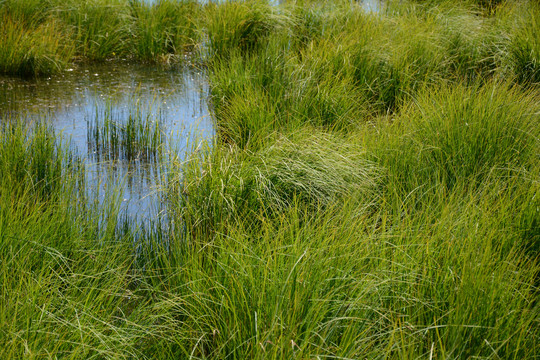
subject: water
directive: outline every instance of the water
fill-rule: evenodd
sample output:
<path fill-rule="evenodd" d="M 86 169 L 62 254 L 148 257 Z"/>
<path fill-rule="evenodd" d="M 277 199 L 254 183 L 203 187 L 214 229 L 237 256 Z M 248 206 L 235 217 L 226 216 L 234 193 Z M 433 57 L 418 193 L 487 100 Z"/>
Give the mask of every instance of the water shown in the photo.
<path fill-rule="evenodd" d="M 376 13 L 380 12 L 381 8 L 381 0 L 362 0 L 361 2 L 363 7 L 365 11 L 370 12 Z"/>
<path fill-rule="evenodd" d="M 351 0 L 357 2 L 361 2 L 364 9 L 369 12 L 380 12 L 380 0 Z M 268 0 L 269 4 L 274 5 L 278 5 L 286 3 L 286 0 Z M 231 0 L 199 0 L 199 3 L 203 3 L 215 2 L 217 3 L 229 1 Z M 159 3 L 160 0 L 139 0 L 151 5 Z"/>
<path fill-rule="evenodd" d="M 159 210 L 159 178 L 162 174 L 162 164 L 155 159 L 136 158 L 132 159 L 103 157 L 88 138 L 88 128 L 91 121 L 108 109 L 113 118 L 125 120 L 136 107 L 140 109 L 152 118 L 160 120 L 168 148 L 174 145 L 180 157 L 194 139 L 209 138 L 215 135 L 209 113 L 207 98 L 209 94 L 208 84 L 204 74 L 191 67 L 164 68 L 119 62 L 96 65 L 77 66 L 52 77 L 28 80 L 12 77 L 0 76 L 0 121 L 3 114 L 14 113 L 32 117 L 47 117 L 55 129 L 70 139 L 72 148 L 86 159 L 87 178 L 92 186 L 90 190 L 96 199 L 103 199 L 108 189 L 118 188 L 124 211 L 132 217 L 145 220 L 154 218 Z M 381 0 L 360 0 L 363 10 L 370 12 L 380 12 Z M 284 0 L 269 0 L 272 5 L 280 5 Z M 160 0 L 143 0 L 155 5 Z"/>
<path fill-rule="evenodd" d="M 138 221 L 147 221 L 157 216 L 159 200 L 159 178 L 162 174 L 162 165 L 157 159 L 135 158 L 108 158 L 99 153 L 88 137 L 88 127 L 95 118 L 107 110 L 114 119 L 126 119 L 137 108 L 153 119 L 159 120 L 165 141 L 164 149 L 176 149 L 176 155 L 181 157 L 187 149 L 189 143 L 198 139 L 212 137 L 214 133 L 207 102 L 209 88 L 204 74 L 191 67 L 163 68 L 116 62 L 89 66 L 78 66 L 48 78 L 25 80 L 14 77 L 0 77 L 0 115 L 8 113 L 32 117 L 47 118 L 56 130 L 70 139 L 73 150 L 86 159 L 87 177 L 91 186 L 89 190 L 95 199 L 102 200 L 109 189 L 114 188 L 119 189 L 122 203 L 122 211 Z"/>

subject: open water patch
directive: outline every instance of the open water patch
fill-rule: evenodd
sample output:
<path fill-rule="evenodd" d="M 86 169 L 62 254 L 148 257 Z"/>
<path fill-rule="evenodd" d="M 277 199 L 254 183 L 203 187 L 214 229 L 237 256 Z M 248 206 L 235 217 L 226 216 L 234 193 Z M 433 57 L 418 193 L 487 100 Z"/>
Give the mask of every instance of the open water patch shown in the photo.
<path fill-rule="evenodd" d="M 11 117 L 47 119 L 57 132 L 69 140 L 73 150 L 85 159 L 88 193 L 91 200 L 101 202 L 113 188 L 122 203 L 120 212 L 137 221 L 148 222 L 157 217 L 160 210 L 160 181 L 163 177 L 167 161 L 173 156 L 181 160 L 192 142 L 213 138 L 214 132 L 208 106 L 209 87 L 205 74 L 193 66 L 164 67 L 115 62 L 93 65 L 80 65 L 48 78 L 28 79 L 0 76 L 0 117 Z M 102 139 L 97 141 L 94 135 L 96 129 L 102 130 L 106 120 L 120 128 L 137 119 L 151 125 L 160 136 L 159 153 L 152 156 L 138 145 L 128 155 L 124 149 L 104 148 L 110 145 Z"/>

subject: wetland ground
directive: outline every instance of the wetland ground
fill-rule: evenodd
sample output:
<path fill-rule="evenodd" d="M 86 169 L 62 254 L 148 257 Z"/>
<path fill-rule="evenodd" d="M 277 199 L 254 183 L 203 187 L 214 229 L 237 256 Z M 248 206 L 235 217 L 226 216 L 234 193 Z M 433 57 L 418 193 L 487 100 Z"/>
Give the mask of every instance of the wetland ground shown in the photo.
<path fill-rule="evenodd" d="M 375 9 L 356 1 L 225 1 L 221 2 L 108 0 L 0 0 L 0 359 L 540 359 L 540 89 L 540 6 L 535 1 L 385 1 Z"/>

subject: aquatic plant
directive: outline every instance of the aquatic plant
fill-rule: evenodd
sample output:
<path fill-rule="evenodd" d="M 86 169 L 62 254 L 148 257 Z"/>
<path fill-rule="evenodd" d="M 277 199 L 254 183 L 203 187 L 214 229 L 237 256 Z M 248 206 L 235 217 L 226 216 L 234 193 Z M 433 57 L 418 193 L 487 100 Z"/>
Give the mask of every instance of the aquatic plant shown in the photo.
<path fill-rule="evenodd" d="M 531 67 L 521 67 L 511 47 L 526 49 L 524 59 L 534 65 L 533 31 L 519 26 L 532 22 L 527 12 L 485 13 L 469 2 L 394 3 L 374 17 L 349 2 L 297 1 L 277 10 L 252 2 L 209 4 L 203 27 L 208 26 L 210 57 L 203 60 L 208 69 L 217 136 L 211 143 L 195 142 L 187 158 L 171 156 L 162 177 L 164 213 L 145 229 L 130 221 L 119 222 L 117 190 L 109 190 L 106 200 L 78 206 L 83 199 L 72 190 L 82 175 L 47 127 L 3 126 L 0 140 L 0 358 L 44 357 L 142 359 L 146 358 L 263 359 L 304 358 L 394 359 L 537 358 L 540 339 L 539 273 L 540 143 L 538 92 Z M 109 104 L 89 121 L 88 143 L 107 158 L 154 158 L 163 145 L 159 123 L 135 105 L 124 116 Z M 162 38 L 149 36 L 148 48 L 162 49 Z M 266 12 L 286 18 L 287 31 L 279 31 L 278 21 Z"/>
<path fill-rule="evenodd" d="M 0 132 L 0 182 L 5 186 L 10 186 L 14 197 L 14 201 L 18 201 L 17 196 L 24 193 L 28 197 L 32 195 L 42 199 L 54 198 L 57 194 L 74 190 L 65 186 L 65 180 L 69 178 L 76 178 L 80 176 L 82 171 L 82 160 L 67 151 L 62 138 L 58 138 L 52 128 L 43 121 L 32 124 L 24 124 L 22 120 L 8 118 L 2 121 Z"/>
<path fill-rule="evenodd" d="M 145 113 L 139 105 L 129 110 L 129 114 L 123 117 L 121 115 L 116 115 L 112 103 L 108 102 L 102 110 L 96 109 L 95 117 L 89 120 L 87 124 L 87 128 L 88 132 L 87 136 L 89 145 L 92 149 L 98 160 L 121 159 L 131 160 L 138 159 L 147 159 L 154 158 L 160 155 L 164 139 L 159 119 L 152 116 L 150 112 Z"/>

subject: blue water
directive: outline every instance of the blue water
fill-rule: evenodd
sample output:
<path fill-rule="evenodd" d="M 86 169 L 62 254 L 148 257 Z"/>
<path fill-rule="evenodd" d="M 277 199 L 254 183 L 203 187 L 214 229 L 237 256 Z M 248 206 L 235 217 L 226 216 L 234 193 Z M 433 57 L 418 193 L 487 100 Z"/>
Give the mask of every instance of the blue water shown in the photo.
<path fill-rule="evenodd" d="M 381 0 L 363 0 L 362 2 L 362 6 L 367 12 L 371 12 L 376 13 L 380 12 L 381 8 Z"/>
<path fill-rule="evenodd" d="M 135 218 L 148 219 L 154 218 L 159 211 L 160 197 L 159 177 L 163 175 L 162 164 L 144 159 L 112 159 L 105 161 L 97 155 L 88 140 L 88 123 L 109 105 L 116 119 L 126 118 L 135 105 L 162 124 L 167 149 L 174 149 L 174 155 L 181 160 L 193 142 L 213 138 L 214 132 L 208 106 L 209 87 L 205 75 L 200 71 L 190 66 L 169 68 L 115 62 L 89 66 L 78 66 L 51 77 L 43 79 L 22 80 L 18 78 L 0 76 L 0 119 L 5 112 L 18 113 L 32 117 L 46 117 L 58 132 L 70 139 L 72 148 L 87 160 L 87 178 L 92 186 L 89 190 L 97 200 L 104 198 L 106 192 L 112 188 L 118 189 L 123 211 Z M 354 4 L 360 3 L 365 12 L 380 12 L 381 0 L 350 1 Z M 282 4 L 285 0 L 269 0 L 274 5 Z M 141 0 L 153 4 L 161 0 Z"/>
<path fill-rule="evenodd" d="M 213 138 L 214 132 L 207 102 L 209 90 L 205 75 L 196 69 L 189 67 L 180 67 L 169 69 L 117 62 L 91 66 L 80 66 L 48 78 L 27 80 L 11 77 L 0 77 L 0 119 L 2 113 L 18 114 L 31 118 L 46 118 L 64 138 L 70 140 L 72 149 L 86 160 L 87 176 L 90 198 L 101 202 L 109 189 L 117 189 L 122 205 L 121 211 L 138 220 L 145 221 L 156 217 L 159 211 L 160 181 L 164 164 L 146 159 L 124 159 L 120 158 L 105 160 L 99 156 L 89 142 L 88 135 L 89 122 L 110 107 L 112 117 L 120 121 L 128 117 L 136 106 L 152 119 L 159 120 L 165 137 L 165 159 L 175 156 L 182 161 L 192 142 Z"/>

